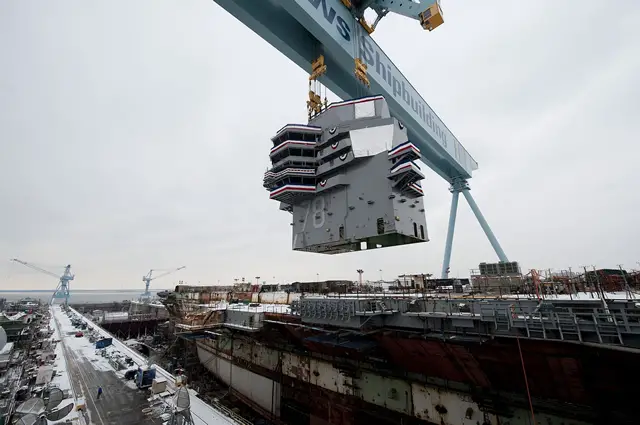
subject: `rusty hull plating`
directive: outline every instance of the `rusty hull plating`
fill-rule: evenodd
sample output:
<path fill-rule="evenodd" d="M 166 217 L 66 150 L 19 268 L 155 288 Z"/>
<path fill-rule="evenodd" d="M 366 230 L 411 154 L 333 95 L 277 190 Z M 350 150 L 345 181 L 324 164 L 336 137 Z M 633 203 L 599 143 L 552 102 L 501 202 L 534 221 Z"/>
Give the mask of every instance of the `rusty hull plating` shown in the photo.
<path fill-rule="evenodd" d="M 522 413 L 529 410 L 518 340 L 520 344 L 536 419 L 545 415 L 555 417 L 550 423 L 636 423 L 634 406 L 624 402 L 635 390 L 634 376 L 640 374 L 639 350 L 640 344 L 640 305 L 634 301 L 570 300 L 448 300 L 366 296 L 305 296 L 292 306 L 292 313 L 272 313 L 264 306 L 220 309 L 198 328 L 191 329 L 199 348 L 280 385 L 277 419 L 287 423 L 340 424 L 381 424 L 468 423 L 451 421 L 454 412 L 447 413 L 446 402 L 422 411 L 413 405 L 399 411 L 364 401 L 362 384 L 362 375 L 371 373 L 409 382 L 409 389 L 421 384 L 433 392 L 464 394 L 478 408 L 472 423 L 488 423 L 524 423 Z M 312 361 L 323 361 L 340 371 L 341 379 L 355 386 L 351 391 L 341 393 L 316 385 L 310 370 L 285 373 L 281 359 L 268 367 L 261 366 L 259 357 L 267 348 L 278 352 L 280 357 L 291 354 Z M 242 357 L 235 344 L 251 345 L 251 354 Z"/>

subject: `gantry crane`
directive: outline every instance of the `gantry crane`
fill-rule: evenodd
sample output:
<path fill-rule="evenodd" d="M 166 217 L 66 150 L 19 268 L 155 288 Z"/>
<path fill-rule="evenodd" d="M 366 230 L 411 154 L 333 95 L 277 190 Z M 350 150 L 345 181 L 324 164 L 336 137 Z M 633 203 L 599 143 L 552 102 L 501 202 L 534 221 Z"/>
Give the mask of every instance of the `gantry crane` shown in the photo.
<path fill-rule="evenodd" d="M 164 273 L 152 277 L 153 271 L 161 271 L 158 269 L 150 269 L 148 273 L 142 279 L 145 284 L 145 292 L 141 295 L 141 299 L 148 301 L 151 297 L 149 290 L 149 288 L 151 281 L 167 275 L 186 268 L 186 266 L 183 266 L 167 271 Z"/>
<path fill-rule="evenodd" d="M 439 0 L 412 0 L 400 1 L 378 0 L 213 0 L 219 5 L 303 69 L 312 71 L 308 81 L 318 82 L 343 99 L 375 95 L 383 95 L 389 106 L 391 114 L 406 127 L 410 141 L 419 148 L 423 162 L 449 183 L 452 199 L 442 270 L 443 279 L 448 276 L 459 194 L 463 194 L 501 262 L 508 262 L 507 257 L 471 195 L 468 180 L 478 167 L 477 163 L 390 59 L 371 37 L 381 19 L 390 12 L 417 20 L 424 30 L 432 31 L 444 22 Z M 310 115 L 321 112 L 324 106 L 320 94 L 310 88 L 307 106 Z M 367 9 L 374 11 L 377 17 L 370 25 L 363 15 Z M 259 63 L 255 72 L 260 73 Z M 415 49 L 419 53 L 425 49 Z"/>
<path fill-rule="evenodd" d="M 19 263 L 32 269 L 48 275 L 60 280 L 51 298 L 50 302 L 52 305 L 55 299 L 63 299 L 65 307 L 68 303 L 70 287 L 69 282 L 74 280 L 75 275 L 71 274 L 71 265 L 66 266 L 62 275 L 59 275 L 32 264 L 15 258 L 10 260 Z"/>

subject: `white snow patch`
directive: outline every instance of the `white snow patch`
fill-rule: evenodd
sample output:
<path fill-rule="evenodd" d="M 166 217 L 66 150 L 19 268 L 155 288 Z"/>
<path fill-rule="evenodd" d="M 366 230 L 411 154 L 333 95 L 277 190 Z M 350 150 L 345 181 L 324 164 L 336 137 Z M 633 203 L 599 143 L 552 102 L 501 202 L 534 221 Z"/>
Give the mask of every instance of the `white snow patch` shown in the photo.
<path fill-rule="evenodd" d="M 541 295 L 541 298 L 547 300 L 578 300 L 582 301 L 591 300 L 601 300 L 603 296 L 596 292 L 577 292 L 579 293 L 567 294 L 554 294 L 546 295 L 548 294 Z M 609 300 L 635 300 L 640 299 L 640 295 L 633 292 L 617 291 L 619 292 L 605 292 L 604 295 L 604 299 Z M 505 295 L 501 298 L 530 299 L 538 298 L 530 295 Z"/>
<path fill-rule="evenodd" d="M 286 314 L 290 314 L 291 312 L 290 306 L 285 304 L 262 304 L 254 306 L 247 304 L 228 304 L 227 309 L 237 311 L 246 311 L 259 313 L 262 312 L 266 312 Z"/>
<path fill-rule="evenodd" d="M 239 423 L 206 403 L 202 400 L 195 396 L 198 394 L 190 388 L 189 390 L 191 397 L 191 412 L 193 419 L 195 425 L 239 425 Z M 82 318 L 88 325 L 93 330 L 104 338 L 112 338 L 113 344 L 110 348 L 118 351 L 126 356 L 131 358 L 137 365 L 147 365 L 147 359 L 137 352 L 124 344 L 114 336 L 96 324 L 92 322 L 73 309 L 70 309 L 77 317 Z M 167 378 L 167 387 L 175 391 L 175 376 L 155 364 L 157 376 Z M 69 318 L 61 311 L 59 307 L 54 307 L 56 316 L 60 320 L 62 328 L 67 328 L 63 322 L 65 320 L 71 330 L 73 329 Z M 129 381 L 126 385 L 136 385 Z M 85 337 L 77 339 L 88 341 Z M 66 341 L 76 337 L 68 337 Z M 106 359 L 102 358 L 101 360 L 107 361 Z"/>
<path fill-rule="evenodd" d="M 74 421 L 82 417 L 76 409 L 77 403 L 77 396 L 73 390 L 70 380 L 64 355 L 63 347 L 61 343 L 57 343 L 54 350 L 56 357 L 53 364 L 55 375 L 52 380 L 51 384 L 70 394 L 74 403 L 74 407 L 70 414 L 59 421 L 54 422 L 50 421 L 47 421 L 49 425 L 56 423 L 66 422 L 68 420 L 72 420 Z M 62 335 L 55 322 L 52 314 L 49 325 L 54 331 L 50 339 L 59 341 L 62 339 Z M 65 399 L 60 404 L 60 406 L 66 406 L 69 400 Z"/>

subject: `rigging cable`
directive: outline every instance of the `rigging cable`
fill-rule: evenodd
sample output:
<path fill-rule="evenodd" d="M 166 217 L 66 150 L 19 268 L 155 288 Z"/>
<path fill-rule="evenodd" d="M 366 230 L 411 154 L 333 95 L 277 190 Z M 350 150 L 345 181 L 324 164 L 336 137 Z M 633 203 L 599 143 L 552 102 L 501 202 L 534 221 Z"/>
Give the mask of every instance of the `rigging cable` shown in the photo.
<path fill-rule="evenodd" d="M 535 425 L 536 423 L 535 418 L 530 391 L 528 383 L 527 375 L 520 343 L 519 337 L 516 337 L 519 352 L 525 383 L 526 390 L 530 408 L 532 420 L 532 423 Z"/>

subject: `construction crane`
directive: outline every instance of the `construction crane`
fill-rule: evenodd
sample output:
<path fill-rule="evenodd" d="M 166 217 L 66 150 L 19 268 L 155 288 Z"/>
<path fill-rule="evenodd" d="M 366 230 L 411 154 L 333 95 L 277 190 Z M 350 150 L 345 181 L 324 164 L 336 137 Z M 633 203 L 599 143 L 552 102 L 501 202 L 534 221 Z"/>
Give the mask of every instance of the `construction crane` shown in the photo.
<path fill-rule="evenodd" d="M 71 274 L 71 265 L 66 266 L 62 275 L 58 275 L 52 272 L 27 262 L 15 258 L 10 260 L 11 261 L 19 263 L 27 267 L 45 274 L 60 280 L 52 296 L 50 303 L 53 304 L 55 299 L 64 299 L 64 305 L 67 306 L 70 293 L 70 281 L 74 280 L 75 275 Z"/>
<path fill-rule="evenodd" d="M 432 31 L 444 22 L 439 0 L 412 0 L 400 1 L 376 0 L 213 0 L 220 6 L 302 68 L 311 71 L 310 81 L 318 82 L 344 100 L 382 94 L 388 104 L 391 115 L 406 127 L 409 140 L 419 149 L 421 160 L 449 183 L 452 198 L 441 278 L 448 278 L 459 194 L 463 194 L 501 262 L 508 262 L 507 257 L 472 196 L 468 183 L 478 164 L 374 40 L 371 36 L 382 19 L 390 12 L 416 20 L 424 30 Z M 310 115 L 319 113 L 327 106 L 326 97 L 323 105 L 320 94 L 312 90 L 310 85 L 308 107 Z M 369 25 L 364 15 L 368 9 L 376 13 L 376 20 Z M 259 76 L 261 64 L 256 64 L 256 72 Z"/>
<path fill-rule="evenodd" d="M 158 269 L 150 269 L 148 273 L 142 279 L 145 284 L 145 292 L 141 295 L 141 299 L 148 301 L 151 297 L 149 290 L 149 288 L 151 281 L 165 276 L 186 268 L 186 266 L 183 266 L 167 271 L 164 273 L 152 277 L 153 271 L 162 271 Z"/>

